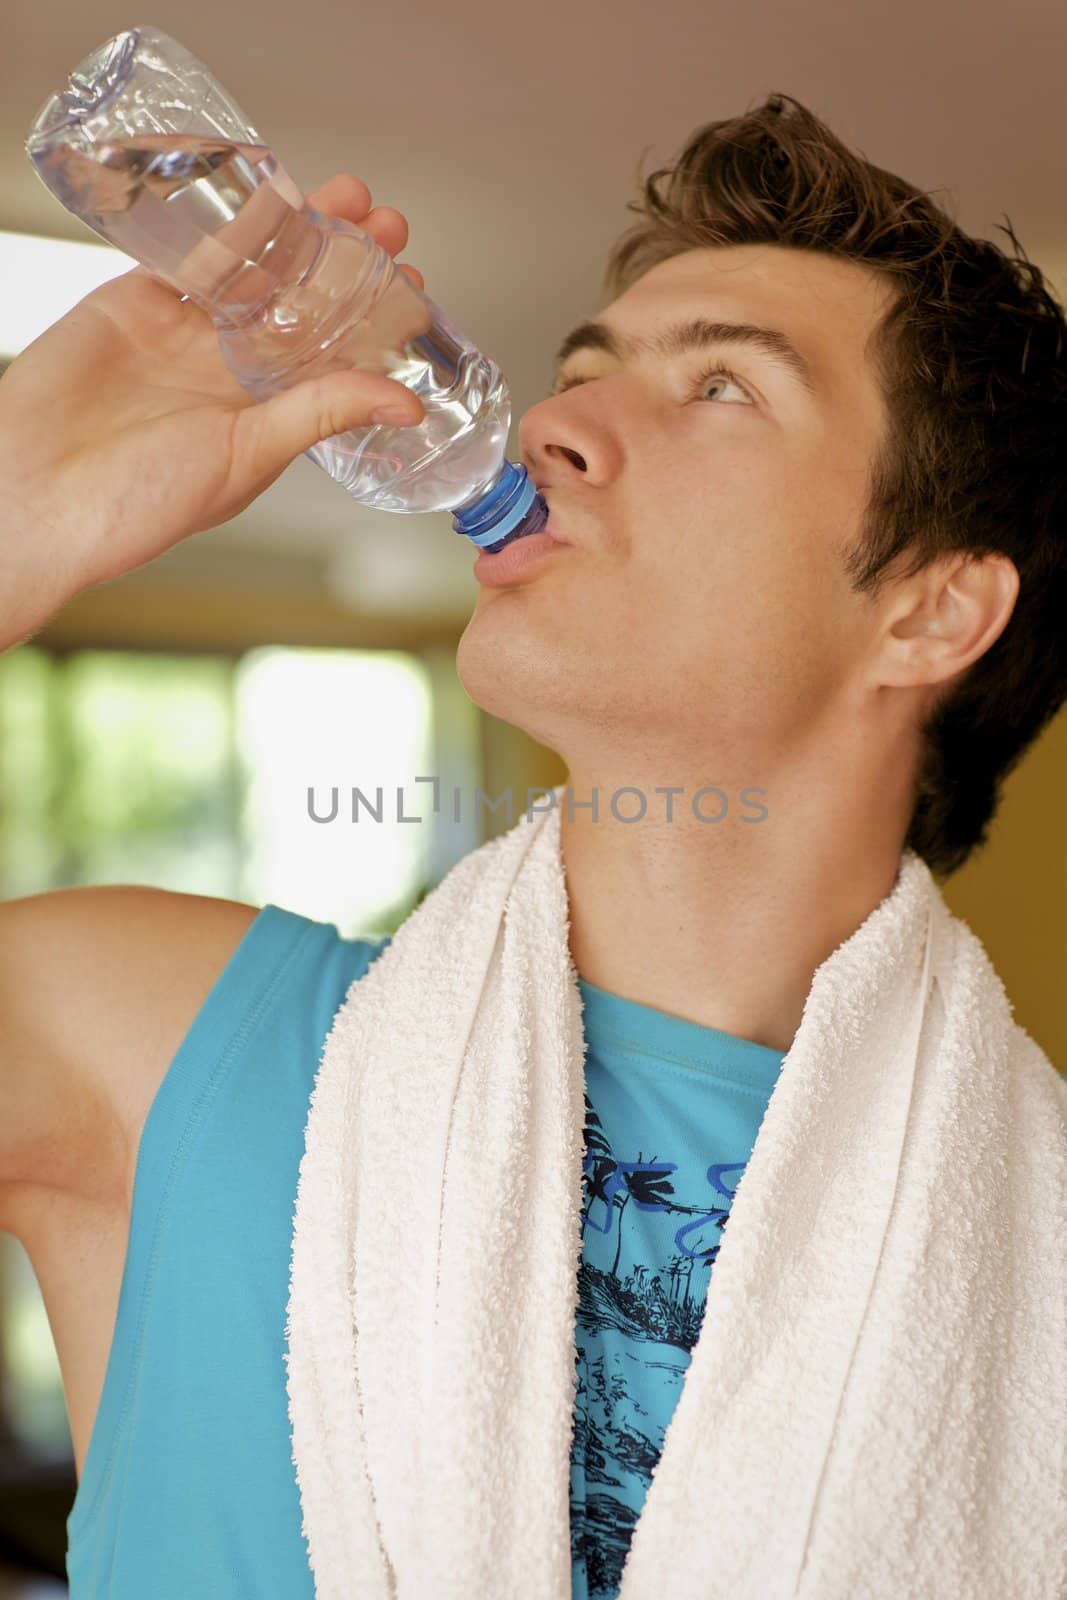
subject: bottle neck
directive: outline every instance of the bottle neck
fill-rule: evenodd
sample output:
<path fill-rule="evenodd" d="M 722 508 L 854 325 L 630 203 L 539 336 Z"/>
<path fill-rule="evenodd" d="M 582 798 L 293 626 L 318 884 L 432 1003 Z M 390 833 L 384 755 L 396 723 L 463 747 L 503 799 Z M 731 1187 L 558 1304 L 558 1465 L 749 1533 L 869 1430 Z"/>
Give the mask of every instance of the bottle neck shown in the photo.
<path fill-rule="evenodd" d="M 495 551 L 513 540 L 541 530 L 547 520 L 547 505 L 523 466 L 504 460 L 492 481 L 462 505 L 453 510 L 453 531 L 464 535 L 481 549 Z"/>

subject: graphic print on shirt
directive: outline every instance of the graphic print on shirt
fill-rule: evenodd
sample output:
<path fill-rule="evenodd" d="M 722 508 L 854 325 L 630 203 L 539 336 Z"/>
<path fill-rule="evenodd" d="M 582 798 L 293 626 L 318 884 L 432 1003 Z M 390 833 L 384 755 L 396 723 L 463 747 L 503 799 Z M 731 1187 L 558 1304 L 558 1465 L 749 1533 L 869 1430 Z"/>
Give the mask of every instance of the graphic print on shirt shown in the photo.
<path fill-rule="evenodd" d="M 711 1269 L 719 1252 L 734 1190 L 746 1163 L 712 1164 L 702 1170 L 681 1173 L 676 1162 L 639 1151 L 626 1161 L 614 1153 L 587 1093 L 585 1097 L 582 1233 L 583 1249 L 578 1271 L 575 1414 L 571 1463 L 571 1542 L 576 1594 L 591 1600 L 612 1600 L 617 1594 L 625 1558 L 666 1434 L 634 1395 L 648 1395 L 651 1383 L 671 1391 L 671 1405 L 656 1407 L 659 1416 L 672 1411 L 702 1323 Z"/>

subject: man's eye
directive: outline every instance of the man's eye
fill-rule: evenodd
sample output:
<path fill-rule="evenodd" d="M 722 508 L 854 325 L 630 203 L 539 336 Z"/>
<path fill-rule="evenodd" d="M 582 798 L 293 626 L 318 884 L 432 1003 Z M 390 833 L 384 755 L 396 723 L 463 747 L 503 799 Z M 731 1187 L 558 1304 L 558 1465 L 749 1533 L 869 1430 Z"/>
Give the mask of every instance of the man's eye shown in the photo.
<path fill-rule="evenodd" d="M 740 390 L 744 396 L 744 402 L 750 404 L 754 403 L 744 384 L 730 368 L 717 364 L 706 369 L 695 381 L 689 397 L 694 398 L 703 393 L 712 380 L 726 380 Z"/>
<path fill-rule="evenodd" d="M 713 379 L 725 380 L 740 389 L 744 397 L 744 403 L 755 404 L 745 385 L 730 368 L 718 363 L 707 368 L 695 379 L 688 396 L 690 399 L 698 397 Z M 550 392 L 550 397 L 556 397 L 575 387 L 592 380 L 584 377 L 574 376 L 560 382 Z"/>

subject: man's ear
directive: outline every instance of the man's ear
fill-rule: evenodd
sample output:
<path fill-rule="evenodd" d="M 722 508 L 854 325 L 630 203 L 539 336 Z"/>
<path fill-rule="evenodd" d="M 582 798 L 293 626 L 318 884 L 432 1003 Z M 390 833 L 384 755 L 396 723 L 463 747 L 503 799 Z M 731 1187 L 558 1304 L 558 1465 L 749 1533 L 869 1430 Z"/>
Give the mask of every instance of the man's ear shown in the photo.
<path fill-rule="evenodd" d="M 957 676 L 987 651 L 1004 630 L 1012 614 L 1019 590 L 1019 573 L 1010 558 L 998 552 L 980 558 L 957 552 L 933 562 L 898 587 L 888 613 L 878 680 L 885 685 L 937 685 Z"/>

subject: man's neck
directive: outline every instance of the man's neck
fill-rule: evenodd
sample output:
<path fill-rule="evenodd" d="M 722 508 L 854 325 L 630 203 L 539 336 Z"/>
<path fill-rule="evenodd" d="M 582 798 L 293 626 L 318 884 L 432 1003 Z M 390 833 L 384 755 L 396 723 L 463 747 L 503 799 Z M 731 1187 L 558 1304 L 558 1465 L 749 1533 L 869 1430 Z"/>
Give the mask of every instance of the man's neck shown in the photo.
<path fill-rule="evenodd" d="M 864 796 L 846 784 L 834 789 L 792 781 L 747 799 L 724 785 L 728 809 L 722 821 L 701 821 L 693 814 L 693 797 L 707 779 L 689 784 L 673 798 L 673 821 L 667 822 L 667 797 L 654 791 L 667 780 L 580 774 L 571 768 L 561 800 L 561 849 L 571 917 L 570 948 L 578 973 L 585 980 L 617 995 L 783 1052 L 792 1045 L 816 969 L 850 936 L 895 887 L 907 818 L 907 793 Z M 646 807 L 642 821 L 620 822 L 611 813 L 611 795 L 627 785 L 640 791 Z M 618 815 L 633 817 L 642 810 L 636 794 L 618 795 Z M 712 819 L 722 808 L 722 799 L 709 792 L 697 804 Z M 598 821 L 583 805 L 598 789 Z M 762 821 L 744 821 L 764 806 L 769 814 Z"/>

